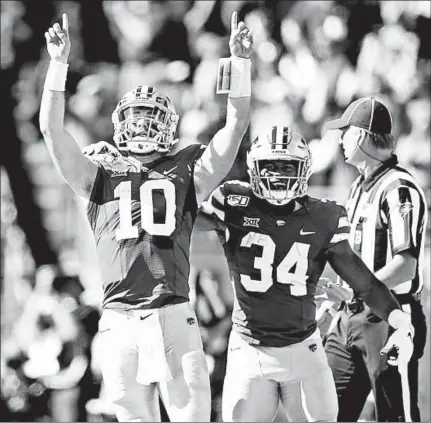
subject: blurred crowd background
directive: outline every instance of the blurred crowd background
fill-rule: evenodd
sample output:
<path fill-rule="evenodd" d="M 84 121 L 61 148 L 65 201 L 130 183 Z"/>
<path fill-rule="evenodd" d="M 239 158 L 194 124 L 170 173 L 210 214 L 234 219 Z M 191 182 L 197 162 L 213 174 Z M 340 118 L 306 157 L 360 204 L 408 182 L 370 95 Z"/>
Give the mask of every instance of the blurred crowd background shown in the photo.
<path fill-rule="evenodd" d="M 105 400 L 98 362 L 97 324 L 100 315 L 101 285 L 92 237 L 81 203 L 56 172 L 38 129 L 38 114 L 43 84 L 49 60 L 45 46 L 44 32 L 66 11 L 69 17 L 72 48 L 67 86 L 66 126 L 82 147 L 99 140 L 112 140 L 111 112 L 122 94 L 137 85 L 155 85 L 171 97 L 180 115 L 178 134 L 181 142 L 207 142 L 224 123 L 227 96 L 215 96 L 217 61 L 228 56 L 229 21 L 234 9 L 254 33 L 251 124 L 229 178 L 246 180 L 245 153 L 251 140 L 262 129 L 275 124 L 290 125 L 310 143 L 314 158 L 310 193 L 344 202 L 356 172 L 344 162 L 335 134 L 322 132 L 323 122 L 341 113 L 350 102 L 365 95 L 377 95 L 392 110 L 399 161 L 417 177 L 430 199 L 430 108 L 431 54 L 429 31 L 431 14 L 429 1 L 220 1 L 1 1 L 1 93 L 2 111 L 1 198 L 1 420 L 6 421 L 115 421 L 110 404 Z M 220 421 L 220 398 L 225 367 L 227 336 L 229 332 L 232 295 L 227 269 L 217 243 L 194 236 L 192 249 L 191 294 L 199 318 L 211 373 L 213 397 L 213 421 Z M 430 420 L 429 344 L 423 360 L 420 386 L 423 422 Z M 424 297 L 429 316 L 429 267 Z"/>

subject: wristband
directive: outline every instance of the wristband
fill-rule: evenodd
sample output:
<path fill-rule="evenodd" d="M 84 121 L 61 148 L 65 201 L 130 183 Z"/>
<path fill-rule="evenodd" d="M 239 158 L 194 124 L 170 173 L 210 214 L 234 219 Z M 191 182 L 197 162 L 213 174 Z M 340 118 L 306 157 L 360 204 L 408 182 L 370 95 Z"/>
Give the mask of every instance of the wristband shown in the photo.
<path fill-rule="evenodd" d="M 228 93 L 229 97 L 234 98 L 247 97 L 251 97 L 251 60 L 233 56 L 229 58 L 221 58 L 218 63 L 217 94 L 221 94 Z"/>
<path fill-rule="evenodd" d="M 46 77 L 44 87 L 46 89 L 57 91 L 65 91 L 65 87 L 66 83 L 68 67 L 69 66 L 67 63 L 63 63 L 51 60 L 49 66 Z"/>

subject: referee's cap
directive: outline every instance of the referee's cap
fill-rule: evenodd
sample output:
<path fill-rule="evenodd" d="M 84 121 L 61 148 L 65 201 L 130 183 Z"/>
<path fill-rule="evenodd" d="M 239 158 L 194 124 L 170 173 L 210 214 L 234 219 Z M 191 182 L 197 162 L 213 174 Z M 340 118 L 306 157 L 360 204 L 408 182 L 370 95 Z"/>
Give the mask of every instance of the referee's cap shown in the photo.
<path fill-rule="evenodd" d="M 340 118 L 328 122 L 324 125 L 328 129 L 341 129 L 351 125 L 359 127 L 378 134 L 391 134 L 392 130 L 392 119 L 389 109 L 380 101 L 373 97 L 365 97 L 357 100 L 350 104 Z"/>

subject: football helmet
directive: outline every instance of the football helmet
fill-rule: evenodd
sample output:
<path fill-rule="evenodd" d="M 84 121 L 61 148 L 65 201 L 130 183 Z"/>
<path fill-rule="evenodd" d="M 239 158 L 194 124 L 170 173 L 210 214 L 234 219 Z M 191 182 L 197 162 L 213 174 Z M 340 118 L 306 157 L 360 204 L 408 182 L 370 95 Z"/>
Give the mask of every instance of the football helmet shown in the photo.
<path fill-rule="evenodd" d="M 155 88 L 148 86 L 139 86 L 128 92 L 121 98 L 112 114 L 112 121 L 114 125 L 114 141 L 120 151 L 126 151 L 135 154 L 149 154 L 154 152 L 165 153 L 169 152 L 176 142 L 174 139 L 179 117 L 170 99 Z"/>
<path fill-rule="evenodd" d="M 274 126 L 268 133 L 264 133 L 258 136 L 253 142 L 247 154 L 247 165 L 250 178 L 251 188 L 256 196 L 276 205 L 283 205 L 295 198 L 304 195 L 308 188 L 308 180 L 311 175 L 311 168 L 312 162 L 310 149 L 302 136 L 286 126 Z M 275 161 L 285 161 L 295 166 L 296 170 L 296 176 L 287 175 L 279 171 L 272 171 L 270 167 L 266 168 L 267 164 Z"/>

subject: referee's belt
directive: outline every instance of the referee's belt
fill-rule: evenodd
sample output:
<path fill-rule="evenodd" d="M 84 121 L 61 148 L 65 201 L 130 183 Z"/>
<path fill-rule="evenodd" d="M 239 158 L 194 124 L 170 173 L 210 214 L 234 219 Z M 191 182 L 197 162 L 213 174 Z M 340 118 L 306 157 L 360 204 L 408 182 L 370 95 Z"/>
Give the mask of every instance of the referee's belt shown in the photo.
<path fill-rule="evenodd" d="M 421 300 L 421 293 L 416 293 L 398 294 L 392 292 L 400 304 L 408 304 L 412 302 L 420 302 Z"/>
<path fill-rule="evenodd" d="M 355 314 L 362 312 L 364 309 L 364 303 L 363 299 L 359 297 L 356 297 L 347 303 L 346 301 L 343 308 L 345 308 Z"/>

